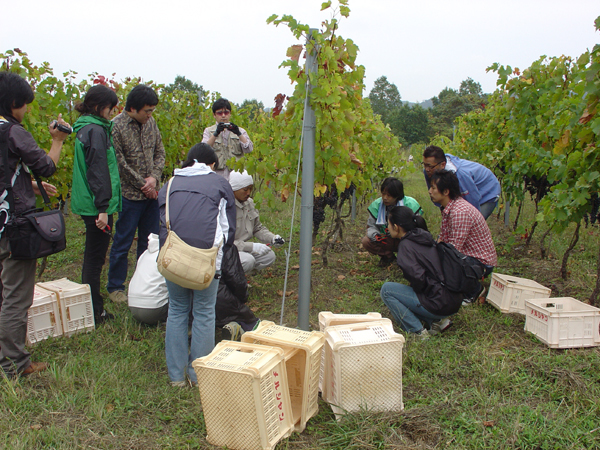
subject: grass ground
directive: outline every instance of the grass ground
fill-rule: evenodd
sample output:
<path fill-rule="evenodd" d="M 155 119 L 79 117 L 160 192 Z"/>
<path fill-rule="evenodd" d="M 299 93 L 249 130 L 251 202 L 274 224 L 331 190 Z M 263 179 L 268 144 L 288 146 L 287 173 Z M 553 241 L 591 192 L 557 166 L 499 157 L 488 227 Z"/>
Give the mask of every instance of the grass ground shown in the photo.
<path fill-rule="evenodd" d="M 523 316 L 502 314 L 487 304 L 462 308 L 453 319 L 454 325 L 440 337 L 421 342 L 408 336 L 404 349 L 403 376 L 404 411 L 399 414 L 371 414 L 365 411 L 337 423 L 328 405 L 321 402 L 318 416 L 310 420 L 305 431 L 282 441 L 276 448 L 280 449 L 600 449 L 600 348 L 551 350 L 523 330 Z M 52 363 L 49 372 L 14 381 L 0 381 L 0 449 L 110 449 L 209 448 L 197 389 L 175 389 L 169 385 L 164 358 L 164 326 L 147 327 L 134 322 L 125 305 L 114 305 L 107 301 L 107 307 L 117 319 L 100 327 L 93 333 L 43 341 L 32 349 L 34 359 Z M 357 222 L 346 221 L 345 240 L 329 252 L 329 265 L 323 266 L 320 255 L 320 236 L 314 244 L 310 320 L 313 329 L 318 329 L 317 312 L 324 310 L 347 314 L 377 311 L 389 316 L 378 294 L 384 281 L 403 281 L 398 268 L 380 269 L 376 260 L 358 248 L 365 221 L 365 205 L 359 205 Z M 495 215 L 488 220 L 499 252 L 498 272 L 532 278 L 552 288 L 554 296 L 571 296 L 585 300 L 594 289 L 599 237 L 599 227 L 586 228 L 569 264 L 570 276 L 566 282 L 559 277 L 560 259 L 570 237 L 569 233 L 552 237 L 551 258 L 541 261 L 537 244 L 506 247 L 510 233 Z M 275 265 L 252 278 L 250 304 L 259 317 L 279 323 L 285 271 L 285 249 L 279 249 Z M 64 277 L 80 280 L 84 226 L 76 217 L 68 216 L 68 250 L 51 257 L 41 280 Z M 419 174 L 406 177 L 405 191 L 420 200 L 434 236 L 439 228 L 439 214 L 429 200 Z M 290 204 L 277 204 L 272 210 L 262 209 L 262 222 L 287 239 L 290 227 Z M 282 322 L 295 327 L 297 320 L 298 270 L 290 269 Z M 298 229 L 296 223 L 289 267 L 298 265 Z M 530 209 L 523 212 L 525 226 L 532 216 Z"/>

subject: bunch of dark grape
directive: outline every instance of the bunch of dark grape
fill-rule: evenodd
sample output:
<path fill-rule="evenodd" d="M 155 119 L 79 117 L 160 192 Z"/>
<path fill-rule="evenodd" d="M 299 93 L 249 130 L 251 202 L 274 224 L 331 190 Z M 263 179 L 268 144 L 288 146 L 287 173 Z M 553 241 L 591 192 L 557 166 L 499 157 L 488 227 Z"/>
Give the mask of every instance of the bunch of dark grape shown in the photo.
<path fill-rule="evenodd" d="M 325 206 L 325 201 L 324 197 L 317 197 L 314 199 L 313 216 L 313 233 L 317 233 L 321 224 L 325 219 L 325 214 L 324 210 Z"/>
<path fill-rule="evenodd" d="M 590 211 L 584 215 L 584 219 L 587 227 L 591 221 L 592 226 L 597 222 L 600 222 L 600 216 L 599 212 L 600 206 L 600 198 L 598 197 L 598 193 L 592 193 L 590 196 Z"/>

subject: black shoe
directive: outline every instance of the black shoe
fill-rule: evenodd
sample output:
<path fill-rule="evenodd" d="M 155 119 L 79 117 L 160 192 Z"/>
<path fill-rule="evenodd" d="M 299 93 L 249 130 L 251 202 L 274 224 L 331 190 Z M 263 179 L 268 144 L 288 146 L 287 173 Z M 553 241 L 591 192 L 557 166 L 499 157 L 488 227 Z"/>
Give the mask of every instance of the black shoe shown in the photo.
<path fill-rule="evenodd" d="M 112 320 L 116 317 L 113 314 L 109 313 L 105 310 L 103 310 L 103 311 L 99 316 L 95 316 L 95 324 L 97 325 L 102 324 L 107 321 Z"/>
<path fill-rule="evenodd" d="M 385 268 L 391 265 L 396 259 L 393 255 L 391 256 L 382 256 L 380 257 L 379 266 Z"/>

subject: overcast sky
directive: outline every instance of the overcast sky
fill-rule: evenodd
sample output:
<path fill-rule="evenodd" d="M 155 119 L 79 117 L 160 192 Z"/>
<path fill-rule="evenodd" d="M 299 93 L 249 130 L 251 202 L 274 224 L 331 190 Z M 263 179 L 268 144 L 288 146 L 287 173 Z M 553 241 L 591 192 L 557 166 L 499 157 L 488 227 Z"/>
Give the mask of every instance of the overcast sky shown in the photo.
<path fill-rule="evenodd" d="M 169 84 L 179 74 L 238 103 L 254 97 L 270 107 L 277 93 L 291 95 L 292 89 L 285 70 L 277 68 L 285 58 L 286 47 L 296 43 L 287 26 L 266 25 L 266 19 L 272 14 L 291 14 L 297 21 L 319 28 L 321 22 L 331 17 L 331 10 L 320 12 L 321 0 L 257 0 L 197 1 L 65 0 L 3 0 L 1 5 L 0 52 L 17 47 L 28 53 L 34 63 L 48 62 L 57 75 L 70 69 L 84 75 L 95 72 L 120 79 L 130 76 L 141 76 L 143 80 Z M 600 0 L 503 0 L 350 0 L 351 17 L 341 20 L 339 34 L 354 41 L 359 47 L 358 63 L 366 67 L 366 96 L 377 78 L 384 75 L 398 87 L 403 100 L 417 102 L 436 96 L 445 87 L 458 88 L 462 80 L 470 77 L 482 85 L 484 92 L 495 91 L 496 75 L 484 72 L 494 62 L 524 69 L 542 55 L 559 56 L 563 54 L 576 57 L 600 42 L 600 34 L 594 30 L 594 20 L 600 13 Z"/>

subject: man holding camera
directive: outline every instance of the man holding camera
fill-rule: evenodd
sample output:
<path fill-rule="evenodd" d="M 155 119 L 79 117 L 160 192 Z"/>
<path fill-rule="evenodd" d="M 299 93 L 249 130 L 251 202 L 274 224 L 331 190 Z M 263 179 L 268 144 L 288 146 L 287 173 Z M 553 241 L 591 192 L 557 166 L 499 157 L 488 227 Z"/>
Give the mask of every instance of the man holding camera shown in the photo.
<path fill-rule="evenodd" d="M 255 270 L 261 270 L 273 264 L 275 260 L 275 254 L 268 245 L 279 246 L 284 244 L 282 237 L 271 232 L 260 222 L 259 213 L 256 209 L 253 201 L 250 197 L 253 189 L 253 179 L 246 171 L 242 173 L 233 171 L 229 173 L 229 181 L 234 192 L 236 207 L 236 231 L 234 243 L 239 251 L 239 256 L 244 272 L 247 274 Z M 263 243 L 247 242 L 254 237 Z"/>
<path fill-rule="evenodd" d="M 212 147 L 217 155 L 218 159 L 218 163 L 215 172 L 228 180 L 230 171 L 226 164 L 229 159 L 233 157 L 240 159 L 246 153 L 253 151 L 253 144 L 245 130 L 239 127 L 230 121 L 231 115 L 231 104 L 227 99 L 219 98 L 213 103 L 212 110 L 216 120 L 216 124 L 204 130 L 202 142 L 206 143 Z"/>

